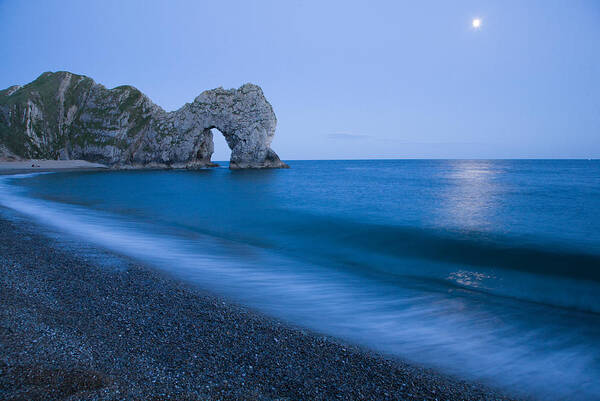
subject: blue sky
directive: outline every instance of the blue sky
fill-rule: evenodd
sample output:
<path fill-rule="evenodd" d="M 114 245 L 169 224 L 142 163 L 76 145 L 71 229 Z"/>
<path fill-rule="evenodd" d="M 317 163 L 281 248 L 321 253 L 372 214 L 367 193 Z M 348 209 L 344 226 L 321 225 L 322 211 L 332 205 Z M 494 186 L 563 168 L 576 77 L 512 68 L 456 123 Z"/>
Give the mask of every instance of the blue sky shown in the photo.
<path fill-rule="evenodd" d="M 147 1 L 0 1 L 0 87 L 28 83 L 44 71 L 66 70 L 90 76 L 108 87 L 131 83 L 169 111 L 193 100 L 203 90 L 221 86 L 228 88 L 252 82 L 262 86 L 278 117 L 278 128 L 273 147 L 283 159 L 396 158 L 513 158 L 600 157 L 600 1 L 593 1 L 398 1 Z M 227 159 L 229 153 L 220 137 L 214 160 Z M 479 31 L 470 27 L 473 17 L 483 19 Z"/>

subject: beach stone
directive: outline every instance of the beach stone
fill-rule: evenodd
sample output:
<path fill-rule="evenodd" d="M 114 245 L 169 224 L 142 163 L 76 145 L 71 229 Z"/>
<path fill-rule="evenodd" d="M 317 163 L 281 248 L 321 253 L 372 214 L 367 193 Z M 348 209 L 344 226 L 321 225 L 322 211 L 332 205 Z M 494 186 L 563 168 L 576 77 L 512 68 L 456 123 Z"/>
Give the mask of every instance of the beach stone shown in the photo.
<path fill-rule="evenodd" d="M 214 166 L 211 159 L 214 150 L 213 129 L 220 131 L 231 150 L 230 169 L 256 168 L 288 168 L 270 147 L 275 134 L 277 120 L 272 107 L 259 86 L 248 83 L 237 89 L 218 88 L 202 92 L 199 96 L 176 111 L 168 112 L 152 102 L 147 96 L 132 86 L 124 86 L 108 89 L 87 77 L 66 72 L 46 72 L 31 83 L 21 87 L 13 86 L 0 92 L 0 157 L 71 160 L 78 159 L 101 163 L 116 168 L 198 168 Z"/>

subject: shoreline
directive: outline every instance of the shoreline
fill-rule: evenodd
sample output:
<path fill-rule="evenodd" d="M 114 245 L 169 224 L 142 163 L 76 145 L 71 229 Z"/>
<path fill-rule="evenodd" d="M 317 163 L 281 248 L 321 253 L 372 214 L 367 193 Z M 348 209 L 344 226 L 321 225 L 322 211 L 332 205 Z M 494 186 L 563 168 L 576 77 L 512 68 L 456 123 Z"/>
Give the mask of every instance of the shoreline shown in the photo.
<path fill-rule="evenodd" d="M 160 399 L 166 396 L 183 400 L 210 399 L 316 399 L 499 400 L 509 398 L 480 384 L 466 382 L 402 362 L 353 345 L 284 323 L 204 291 L 164 273 L 104 250 L 98 250 L 109 263 L 100 263 L 63 247 L 57 239 L 44 234 L 46 228 L 25 219 L 27 226 L 4 216 L 12 211 L 0 208 L 0 264 L 2 285 L 0 339 L 0 399 L 59 399 L 69 396 L 69 400 Z"/>
<path fill-rule="evenodd" d="M 0 160 L 0 175 L 27 174 L 25 173 L 46 172 L 71 171 L 83 171 L 106 170 L 110 168 L 100 163 L 94 163 L 83 160 L 52 160 L 28 159 L 27 160 L 9 161 L 4 161 Z"/>

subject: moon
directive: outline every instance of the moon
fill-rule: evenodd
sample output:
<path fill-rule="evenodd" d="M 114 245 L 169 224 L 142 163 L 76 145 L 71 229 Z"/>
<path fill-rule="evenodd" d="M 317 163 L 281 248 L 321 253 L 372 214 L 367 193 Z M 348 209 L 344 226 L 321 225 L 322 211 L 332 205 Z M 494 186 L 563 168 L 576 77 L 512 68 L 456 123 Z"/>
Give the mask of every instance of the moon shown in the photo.
<path fill-rule="evenodd" d="M 476 18 L 472 20 L 472 27 L 476 29 L 480 28 L 482 22 L 480 18 Z"/>

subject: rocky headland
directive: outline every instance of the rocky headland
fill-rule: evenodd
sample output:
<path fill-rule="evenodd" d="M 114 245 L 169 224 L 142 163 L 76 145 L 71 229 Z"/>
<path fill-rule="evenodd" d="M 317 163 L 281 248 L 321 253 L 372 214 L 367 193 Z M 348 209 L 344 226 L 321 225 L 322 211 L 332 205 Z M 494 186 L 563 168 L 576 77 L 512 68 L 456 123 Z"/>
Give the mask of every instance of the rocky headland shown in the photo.
<path fill-rule="evenodd" d="M 152 102 L 147 96 L 132 86 L 124 86 L 108 89 L 88 77 L 67 72 L 47 72 L 25 86 L 13 86 L 0 92 L 0 158 L 7 160 L 31 159 L 80 160 L 104 164 L 114 168 L 199 168 L 212 166 L 211 157 L 214 149 L 212 128 L 216 128 L 223 134 L 231 151 L 230 168 L 286 168 L 287 166 L 270 147 L 275 133 L 277 120 L 274 112 L 259 86 L 246 84 L 237 89 L 218 88 L 202 92 L 192 103 L 188 103 L 176 111 L 168 112 Z"/>

